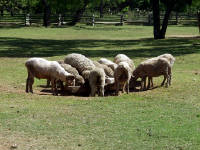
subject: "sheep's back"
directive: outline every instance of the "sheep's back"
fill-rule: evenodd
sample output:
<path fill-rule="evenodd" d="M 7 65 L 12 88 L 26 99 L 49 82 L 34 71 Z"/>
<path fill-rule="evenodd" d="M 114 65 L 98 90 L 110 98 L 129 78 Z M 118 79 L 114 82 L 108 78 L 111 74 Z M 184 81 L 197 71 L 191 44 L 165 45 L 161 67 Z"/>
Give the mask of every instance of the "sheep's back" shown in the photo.
<path fill-rule="evenodd" d="M 95 67 L 92 61 L 83 55 L 79 54 L 78 54 L 72 53 L 74 54 L 70 54 L 65 57 L 64 61 L 65 63 L 70 65 L 78 70 L 79 73 L 81 73 L 86 70 L 91 70 Z"/>

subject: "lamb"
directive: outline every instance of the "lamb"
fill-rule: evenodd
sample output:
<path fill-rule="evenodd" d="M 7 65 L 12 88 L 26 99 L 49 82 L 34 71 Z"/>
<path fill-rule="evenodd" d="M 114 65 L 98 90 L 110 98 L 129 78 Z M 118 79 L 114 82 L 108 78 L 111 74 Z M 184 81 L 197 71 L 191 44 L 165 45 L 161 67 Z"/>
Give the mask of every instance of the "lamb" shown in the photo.
<path fill-rule="evenodd" d="M 106 78 L 112 77 L 110 78 L 114 77 L 114 71 L 109 67 L 106 65 L 98 63 L 100 62 L 94 61 L 93 60 L 94 65 L 98 68 L 100 68 L 104 69 L 105 75 L 106 73 Z"/>
<path fill-rule="evenodd" d="M 90 96 L 95 96 L 95 95 L 97 91 L 99 96 L 104 96 L 104 92 L 105 80 L 105 73 L 103 69 L 101 68 L 97 68 L 97 67 L 91 71 L 89 77 L 89 84 L 91 89 Z"/>
<path fill-rule="evenodd" d="M 64 60 L 64 63 L 68 64 L 77 69 L 80 75 L 86 80 L 90 79 L 89 78 L 90 71 L 94 69 L 95 67 L 95 65 L 94 65 L 92 60 L 89 59 L 83 55 L 75 53 L 73 53 L 68 55 L 67 55 Z"/>
<path fill-rule="evenodd" d="M 171 66 L 171 68 L 172 68 L 175 61 L 175 58 L 170 54 L 166 54 L 168 53 L 164 54 L 163 54 L 154 58 L 151 59 L 164 58 L 166 58 L 169 62 Z M 150 89 L 148 88 L 153 87 L 153 78 L 149 77 L 148 80 L 148 87 L 146 88 Z M 171 83 L 172 73 L 170 76 L 170 81 L 169 85 L 171 85 Z M 151 60 L 150 58 L 149 60 Z"/>
<path fill-rule="evenodd" d="M 118 65 L 115 63 L 105 58 L 101 58 L 98 62 L 101 64 L 107 65 L 109 67 L 114 71 L 117 67 Z"/>
<path fill-rule="evenodd" d="M 121 62 L 127 62 L 129 66 L 131 69 L 131 71 L 133 71 L 135 67 L 133 61 L 127 56 L 123 54 L 118 54 L 114 59 L 114 63 L 119 64 Z"/>
<path fill-rule="evenodd" d="M 132 70 L 127 62 L 121 62 L 117 65 L 119 66 L 115 69 L 114 76 L 115 80 L 116 94 L 117 95 L 119 95 L 119 89 L 121 85 L 122 87 L 122 91 L 124 94 L 125 90 L 125 86 L 126 88 L 127 95 L 129 92 L 129 83 L 131 78 Z"/>
<path fill-rule="evenodd" d="M 60 80 L 67 83 L 71 83 L 74 79 L 74 75 L 71 74 L 66 71 L 62 68 L 58 62 L 54 61 L 49 61 L 45 59 L 41 58 L 31 58 L 26 61 L 25 65 L 27 69 L 28 75 L 26 83 L 26 90 L 27 94 L 29 92 L 33 93 L 32 86 L 34 82 L 34 77 L 35 77 L 39 79 L 48 79 L 50 80 L 52 85 L 52 89 L 53 95 L 58 95 L 57 91 L 56 82 L 58 80 Z"/>
<path fill-rule="evenodd" d="M 161 85 L 162 86 L 164 85 L 166 78 L 167 80 L 166 86 L 168 87 L 170 82 L 171 68 L 171 66 L 169 62 L 166 58 L 153 58 L 155 59 L 150 59 L 145 61 L 138 65 L 136 69 L 133 72 L 133 78 L 135 82 L 139 77 L 140 79 L 141 77 L 142 81 L 141 85 L 142 83 L 141 89 L 146 89 L 146 77 L 151 77 L 149 78 L 156 77 L 163 75 L 164 77 L 164 79 Z"/>

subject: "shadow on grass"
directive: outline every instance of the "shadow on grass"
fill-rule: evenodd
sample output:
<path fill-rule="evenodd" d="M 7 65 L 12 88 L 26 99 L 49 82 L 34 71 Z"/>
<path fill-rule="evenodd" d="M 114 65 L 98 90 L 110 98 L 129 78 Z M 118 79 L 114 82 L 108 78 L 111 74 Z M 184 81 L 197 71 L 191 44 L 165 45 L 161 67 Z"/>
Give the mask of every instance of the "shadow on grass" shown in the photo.
<path fill-rule="evenodd" d="M 80 53 L 89 57 L 112 57 L 119 53 L 127 54 L 130 58 L 137 57 L 152 57 L 157 56 L 164 53 L 170 53 L 176 56 L 195 53 L 200 53 L 200 45 L 197 44 L 200 38 L 199 37 L 191 38 L 170 38 L 162 40 L 154 40 L 150 38 L 146 39 L 132 40 L 62 40 L 30 39 L 16 38 L 0 37 L 0 57 L 17 57 L 21 58 L 26 57 L 46 57 L 66 55 L 70 53 Z M 117 50 L 118 46 L 119 47 L 124 50 Z M 108 49 L 104 48 L 108 47 Z"/>

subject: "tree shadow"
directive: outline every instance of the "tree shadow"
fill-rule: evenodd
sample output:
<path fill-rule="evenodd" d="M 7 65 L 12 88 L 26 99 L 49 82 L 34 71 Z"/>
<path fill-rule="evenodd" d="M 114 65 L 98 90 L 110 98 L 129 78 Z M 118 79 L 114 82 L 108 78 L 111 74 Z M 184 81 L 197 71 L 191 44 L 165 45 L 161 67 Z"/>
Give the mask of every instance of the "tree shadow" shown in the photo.
<path fill-rule="evenodd" d="M 0 57 L 16 57 L 20 58 L 29 57 L 44 57 L 59 56 L 66 55 L 70 53 L 80 53 L 89 57 L 114 57 L 116 54 L 123 53 L 127 55 L 132 58 L 139 57 L 152 57 L 157 56 L 164 53 L 170 53 L 175 56 L 196 53 L 200 53 L 200 48 L 199 41 L 200 37 L 188 38 L 169 38 L 161 40 L 154 40 L 151 38 L 142 39 L 134 40 L 57 40 L 35 39 L 31 39 L 0 37 Z M 124 48 L 123 50 L 118 50 L 117 47 Z"/>

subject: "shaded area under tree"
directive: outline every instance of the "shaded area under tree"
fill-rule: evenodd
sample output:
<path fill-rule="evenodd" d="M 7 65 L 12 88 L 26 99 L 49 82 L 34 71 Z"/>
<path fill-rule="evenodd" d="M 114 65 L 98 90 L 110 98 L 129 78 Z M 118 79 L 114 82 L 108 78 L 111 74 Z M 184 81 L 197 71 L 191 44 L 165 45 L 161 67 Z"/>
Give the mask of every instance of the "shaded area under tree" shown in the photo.
<path fill-rule="evenodd" d="M 135 40 L 60 40 L 30 39 L 16 38 L 0 37 L 0 57 L 17 57 L 21 58 L 26 57 L 44 57 L 59 56 L 66 55 L 70 53 L 80 53 L 85 55 L 89 57 L 112 57 L 119 53 L 123 53 L 127 55 L 132 58 L 137 57 L 153 57 L 165 53 L 170 53 L 176 56 L 195 53 L 200 53 L 200 45 L 196 43 L 200 39 L 199 37 L 189 38 L 169 38 L 167 39 L 154 41 L 154 40 L 150 38 Z M 137 46 L 140 42 L 141 47 L 134 49 L 130 49 L 130 46 Z M 117 50 L 116 47 L 124 47 L 124 50 Z M 104 49 L 97 49 L 100 47 L 113 47 L 108 49 L 102 48 Z M 98 50 L 91 50 L 91 48 L 95 48 Z"/>

